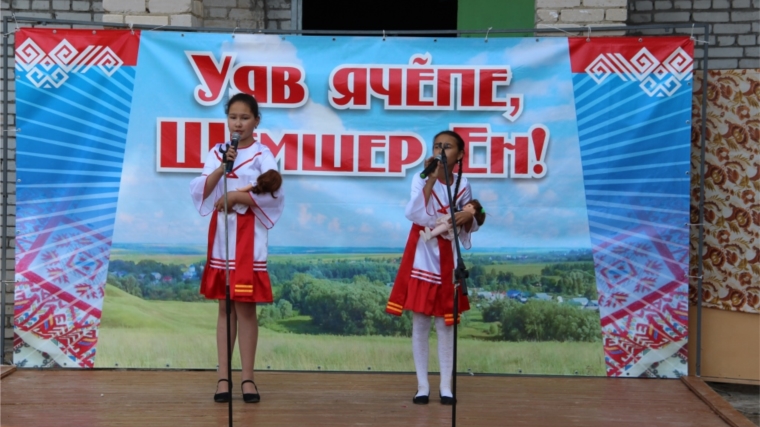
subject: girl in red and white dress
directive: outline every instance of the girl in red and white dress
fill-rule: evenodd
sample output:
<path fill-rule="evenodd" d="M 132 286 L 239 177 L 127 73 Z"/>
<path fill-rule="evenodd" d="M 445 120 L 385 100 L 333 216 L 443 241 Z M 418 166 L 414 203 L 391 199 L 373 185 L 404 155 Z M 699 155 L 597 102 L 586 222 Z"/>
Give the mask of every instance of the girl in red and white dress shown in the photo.
<path fill-rule="evenodd" d="M 439 163 L 434 172 L 425 179 L 415 176 L 412 183 L 411 198 L 406 207 L 405 215 L 413 223 L 394 285 L 385 312 L 400 316 L 403 310 L 411 310 L 413 314 L 413 352 L 419 390 L 412 401 L 417 404 L 427 404 L 429 400 L 428 363 L 431 317 L 435 317 L 440 368 L 440 398 L 442 404 L 453 404 L 451 384 L 453 362 L 453 307 L 455 255 L 454 242 L 440 236 L 426 241 L 420 237 L 420 232 L 426 228 L 435 228 L 438 218 L 451 216 L 443 164 Z M 460 243 L 466 250 L 471 248 L 471 233 L 479 229 L 472 213 L 460 209 L 472 199 L 472 192 L 468 180 L 462 176 L 462 160 L 465 148 L 464 140 L 454 131 L 442 131 L 434 137 L 433 154 L 438 157 L 444 149 L 449 173 L 449 182 L 455 182 L 453 194 Z M 459 293 L 458 309 L 460 314 L 469 309 L 468 298 Z M 458 163 L 460 172 L 454 175 L 453 170 Z M 433 158 L 426 160 L 427 166 Z"/>
<path fill-rule="evenodd" d="M 284 196 L 280 188 L 282 180 L 277 170 L 277 165 L 271 151 L 259 142 L 253 140 L 253 132 L 261 120 L 257 101 L 251 95 L 239 93 L 233 96 L 225 107 L 230 132 L 240 134 L 238 149 L 230 147 L 226 151 L 227 162 L 233 162 L 233 170 L 227 174 L 228 202 L 229 213 L 224 215 L 223 180 L 224 166 L 220 149 L 223 144 L 218 144 L 207 154 L 202 175 L 191 182 L 190 189 L 194 205 L 202 216 L 212 214 L 209 227 L 207 261 L 202 275 L 200 292 L 208 299 L 219 300 L 217 323 L 218 382 L 214 401 L 226 402 L 231 399 L 230 380 L 227 376 L 225 277 L 225 220 L 228 224 L 231 312 L 231 334 L 234 348 L 235 336 L 239 335 L 243 382 L 241 386 L 245 403 L 255 403 L 261 399 L 253 379 L 253 372 L 258 335 L 256 303 L 269 303 L 273 301 L 271 286 L 266 267 L 267 257 L 268 230 L 277 222 L 284 208 Z"/>

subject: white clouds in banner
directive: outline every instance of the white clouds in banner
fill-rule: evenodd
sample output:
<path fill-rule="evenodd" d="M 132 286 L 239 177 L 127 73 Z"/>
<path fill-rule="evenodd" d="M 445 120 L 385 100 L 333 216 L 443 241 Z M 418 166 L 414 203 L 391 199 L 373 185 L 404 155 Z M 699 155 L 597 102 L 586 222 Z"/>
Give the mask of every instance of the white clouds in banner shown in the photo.
<path fill-rule="evenodd" d="M 575 110 L 574 105 L 570 104 L 565 105 L 559 105 L 540 107 L 528 108 L 527 104 L 521 117 L 517 118 L 519 122 L 525 124 L 539 123 L 546 124 L 564 121 L 573 121 L 574 125 L 575 115 Z"/>
<path fill-rule="evenodd" d="M 117 215 L 117 221 L 127 224 L 131 225 L 135 223 L 135 217 L 132 215 L 124 213 L 120 213 L 118 214 Z"/>
<path fill-rule="evenodd" d="M 558 197 L 555 191 L 554 191 L 550 189 L 545 192 L 543 197 L 546 202 L 551 203 L 558 201 Z"/>
<path fill-rule="evenodd" d="M 298 57 L 298 50 L 293 44 L 277 35 L 251 34 L 236 34 L 234 38 L 227 42 L 222 43 L 221 52 L 236 52 L 238 62 L 277 64 L 278 63 L 303 65 L 303 63 Z"/>
<path fill-rule="evenodd" d="M 515 217 L 513 212 L 512 211 L 508 211 L 503 217 L 503 223 L 506 225 L 512 225 L 514 222 Z"/>
<path fill-rule="evenodd" d="M 483 52 L 469 59 L 466 63 L 468 65 L 484 65 L 488 63 L 488 53 L 484 52 Z"/>
<path fill-rule="evenodd" d="M 310 204 L 302 204 L 304 203 L 298 205 L 298 220 L 299 224 L 305 228 L 310 228 L 314 225 L 321 225 L 326 221 L 326 216 L 319 213 L 314 213 Z"/>
<path fill-rule="evenodd" d="M 475 198 L 479 200 L 482 203 L 492 202 L 496 202 L 499 198 L 497 193 L 491 189 L 485 189 L 487 190 L 475 191 Z"/>
<path fill-rule="evenodd" d="M 539 68 L 544 67 L 555 67 L 561 51 L 567 51 L 567 43 L 566 39 L 554 38 L 524 38 L 516 45 L 505 49 L 503 53 L 503 59 L 504 63 L 514 68 L 521 67 Z"/>
<path fill-rule="evenodd" d="M 322 132 L 337 133 L 345 130 L 342 121 L 336 112 L 327 106 L 315 103 L 311 99 L 303 107 L 295 109 L 289 110 L 289 117 L 293 122 L 297 123 L 301 129 L 307 129 L 311 132 Z"/>
<path fill-rule="evenodd" d="M 514 185 L 520 194 L 528 198 L 532 198 L 539 195 L 540 188 L 538 183 L 533 181 L 519 180 L 515 180 Z"/>
<path fill-rule="evenodd" d="M 384 229 L 391 231 L 401 231 L 402 227 L 401 228 L 401 224 L 388 221 L 384 221 L 381 225 Z"/>
<path fill-rule="evenodd" d="M 535 97 L 542 97 L 552 95 L 557 89 L 561 80 L 557 78 L 550 79 L 549 81 L 543 80 L 538 80 L 527 78 L 517 78 L 512 80 L 510 87 L 510 92 L 519 93 L 528 93 Z"/>
<path fill-rule="evenodd" d="M 318 184 L 318 182 L 311 180 L 306 179 L 302 179 L 298 181 L 298 186 L 304 189 L 304 190 L 313 191 L 321 190 L 322 186 Z"/>

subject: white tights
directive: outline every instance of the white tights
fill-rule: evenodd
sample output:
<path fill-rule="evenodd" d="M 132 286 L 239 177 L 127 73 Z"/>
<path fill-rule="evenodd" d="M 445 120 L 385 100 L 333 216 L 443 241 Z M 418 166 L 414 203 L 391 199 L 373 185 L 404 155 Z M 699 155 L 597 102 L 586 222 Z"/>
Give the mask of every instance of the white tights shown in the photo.
<path fill-rule="evenodd" d="M 413 353 L 418 383 L 418 389 L 417 396 L 429 396 L 428 368 L 429 350 L 429 334 L 431 326 L 430 317 L 419 313 L 413 313 L 413 329 L 412 333 Z M 444 318 L 436 317 L 435 322 L 438 339 L 438 351 L 440 371 L 440 391 L 442 396 L 452 397 L 451 386 L 453 363 L 453 326 L 446 326 Z"/>

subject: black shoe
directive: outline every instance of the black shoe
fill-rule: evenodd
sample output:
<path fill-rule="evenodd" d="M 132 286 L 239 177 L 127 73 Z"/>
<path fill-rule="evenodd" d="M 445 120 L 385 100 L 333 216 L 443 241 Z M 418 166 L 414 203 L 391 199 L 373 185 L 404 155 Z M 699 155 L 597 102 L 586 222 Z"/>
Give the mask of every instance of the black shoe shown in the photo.
<path fill-rule="evenodd" d="M 424 405 L 429 403 L 429 393 L 428 395 L 422 396 L 417 396 L 413 397 L 413 403 L 416 404 Z"/>
<path fill-rule="evenodd" d="M 231 393 L 232 392 L 229 391 L 225 392 L 218 392 L 214 394 L 214 401 L 218 403 L 226 403 L 230 401 L 231 401 Z M 229 380 L 227 379 L 221 379 L 217 381 L 219 382 L 226 381 L 229 385 Z"/>
<path fill-rule="evenodd" d="M 256 403 L 260 402 L 261 398 L 256 385 L 254 381 L 252 380 L 244 380 L 241 384 L 241 392 L 242 390 L 242 385 L 248 382 L 252 383 L 256 389 L 256 393 L 247 393 L 243 392 L 243 399 L 245 403 Z"/>
<path fill-rule="evenodd" d="M 456 399 L 453 397 L 446 396 L 442 396 L 439 391 L 440 403 L 443 405 L 453 405 Z"/>

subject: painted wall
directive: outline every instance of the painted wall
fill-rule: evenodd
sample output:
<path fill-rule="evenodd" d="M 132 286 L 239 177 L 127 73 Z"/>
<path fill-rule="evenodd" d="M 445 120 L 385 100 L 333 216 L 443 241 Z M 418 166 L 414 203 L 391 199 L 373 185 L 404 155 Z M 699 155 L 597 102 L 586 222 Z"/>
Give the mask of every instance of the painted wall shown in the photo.
<path fill-rule="evenodd" d="M 760 385 L 760 319 L 760 315 L 706 308 L 702 310 L 701 375 L 705 380 L 720 382 L 752 384 Z M 696 335 L 692 334 L 689 340 L 688 348 L 689 354 L 689 375 L 696 375 Z M 696 331 L 697 325 L 697 313 L 696 306 L 691 306 L 689 311 L 690 321 L 690 331 Z"/>
<path fill-rule="evenodd" d="M 457 30 L 486 30 L 490 27 L 495 29 L 528 28 L 534 28 L 535 0 L 512 0 L 508 1 L 498 0 L 459 0 L 457 15 Z M 489 37 L 503 37 L 508 36 L 519 37 L 532 36 L 532 32 L 515 34 L 489 35 Z M 484 37 L 484 35 L 470 35 L 470 37 Z"/>

